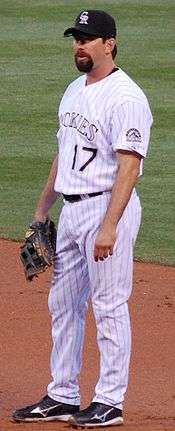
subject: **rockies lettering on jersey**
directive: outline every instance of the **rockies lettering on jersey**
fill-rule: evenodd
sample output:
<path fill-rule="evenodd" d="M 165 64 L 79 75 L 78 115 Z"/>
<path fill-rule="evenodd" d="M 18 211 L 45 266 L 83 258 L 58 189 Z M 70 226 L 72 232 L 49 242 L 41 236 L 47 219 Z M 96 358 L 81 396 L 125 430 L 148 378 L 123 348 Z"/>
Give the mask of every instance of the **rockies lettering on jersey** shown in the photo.
<path fill-rule="evenodd" d="M 88 120 L 80 114 L 75 112 L 67 112 L 61 115 L 60 116 L 60 124 L 66 127 L 72 127 L 78 130 L 78 132 L 85 136 L 86 137 L 88 141 L 93 141 L 95 138 L 95 134 L 97 133 L 98 129 L 95 125 L 96 124 L 90 124 Z"/>

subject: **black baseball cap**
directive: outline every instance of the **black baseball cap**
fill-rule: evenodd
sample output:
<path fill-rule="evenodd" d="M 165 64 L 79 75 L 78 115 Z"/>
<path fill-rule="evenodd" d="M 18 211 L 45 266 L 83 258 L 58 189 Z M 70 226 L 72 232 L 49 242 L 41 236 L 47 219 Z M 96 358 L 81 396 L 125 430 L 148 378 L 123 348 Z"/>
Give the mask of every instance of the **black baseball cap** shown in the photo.
<path fill-rule="evenodd" d="M 85 10 L 80 12 L 75 21 L 75 25 L 74 26 L 69 28 L 64 31 L 64 35 L 65 37 L 74 36 L 78 33 L 82 32 L 83 33 L 96 36 L 99 37 L 109 37 L 116 38 L 116 32 L 117 34 L 115 21 L 113 17 L 107 13 L 101 10 Z"/>

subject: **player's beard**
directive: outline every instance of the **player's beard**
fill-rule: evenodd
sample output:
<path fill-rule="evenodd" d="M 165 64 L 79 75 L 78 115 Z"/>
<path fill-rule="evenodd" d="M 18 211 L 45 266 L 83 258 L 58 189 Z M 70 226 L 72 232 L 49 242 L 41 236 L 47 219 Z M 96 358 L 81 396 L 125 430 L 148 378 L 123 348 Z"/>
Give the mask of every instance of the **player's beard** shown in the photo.
<path fill-rule="evenodd" d="M 83 54 L 76 53 L 75 56 L 75 62 L 77 67 L 80 72 L 88 73 L 92 70 L 93 66 L 93 61 L 90 55 L 86 54 L 85 53 L 83 57 Z"/>

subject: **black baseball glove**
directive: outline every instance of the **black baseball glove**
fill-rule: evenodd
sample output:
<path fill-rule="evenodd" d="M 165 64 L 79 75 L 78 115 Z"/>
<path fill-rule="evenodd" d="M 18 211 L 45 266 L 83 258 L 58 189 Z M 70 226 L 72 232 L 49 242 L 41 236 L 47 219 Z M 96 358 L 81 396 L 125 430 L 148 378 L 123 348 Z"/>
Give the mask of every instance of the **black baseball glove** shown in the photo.
<path fill-rule="evenodd" d="M 39 222 L 33 222 L 29 227 L 26 233 L 25 238 L 25 243 L 21 246 L 20 251 L 20 257 L 23 264 L 24 268 L 25 275 L 27 280 L 31 281 L 35 275 L 37 277 L 39 273 L 44 272 L 47 267 L 53 264 L 56 248 L 56 238 L 57 234 L 54 222 L 48 218 L 45 223 Z"/>

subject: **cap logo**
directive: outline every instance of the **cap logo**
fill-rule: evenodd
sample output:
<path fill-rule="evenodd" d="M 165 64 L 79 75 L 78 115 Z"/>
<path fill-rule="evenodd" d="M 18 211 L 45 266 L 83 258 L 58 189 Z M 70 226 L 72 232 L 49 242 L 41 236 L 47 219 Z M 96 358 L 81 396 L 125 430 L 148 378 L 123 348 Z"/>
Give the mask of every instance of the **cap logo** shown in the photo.
<path fill-rule="evenodd" d="M 88 20 L 89 18 L 88 13 L 89 12 L 85 11 L 81 13 L 80 17 L 79 24 L 88 24 Z"/>

